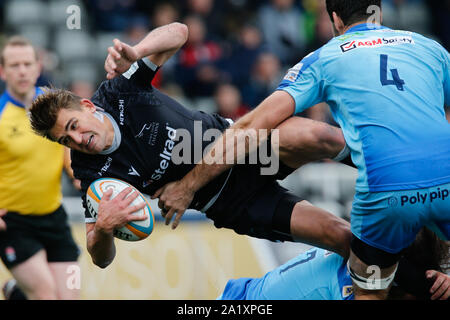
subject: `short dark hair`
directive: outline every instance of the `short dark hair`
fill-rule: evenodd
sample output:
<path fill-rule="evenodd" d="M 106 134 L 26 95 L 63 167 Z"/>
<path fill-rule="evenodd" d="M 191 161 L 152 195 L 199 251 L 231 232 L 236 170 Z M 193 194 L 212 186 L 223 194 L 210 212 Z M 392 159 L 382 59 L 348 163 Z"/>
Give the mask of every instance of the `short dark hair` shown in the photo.
<path fill-rule="evenodd" d="M 450 247 L 449 242 L 442 240 L 433 232 L 429 229 L 423 226 L 412 245 L 407 248 L 403 251 L 403 255 L 416 264 L 427 270 L 431 269 L 443 272 L 447 272 L 443 269 L 443 265 L 445 265 L 450 257 Z"/>
<path fill-rule="evenodd" d="M 423 227 L 418 234 L 414 242 L 407 248 L 403 250 L 402 257 L 399 262 L 398 269 L 394 281 L 399 287 L 397 288 L 393 287 L 389 295 L 389 299 L 397 299 L 402 296 L 405 292 L 413 295 L 419 299 L 427 299 L 431 298 L 430 289 L 433 283 L 424 277 L 427 270 L 434 270 L 445 273 L 448 272 L 447 265 L 449 262 L 449 243 L 439 239 L 435 233 L 425 227 Z"/>
<path fill-rule="evenodd" d="M 35 133 L 48 139 L 54 141 L 49 132 L 54 126 L 57 120 L 58 114 L 61 109 L 67 109 L 80 110 L 81 108 L 80 103 L 82 99 L 78 96 L 68 90 L 52 88 L 44 88 L 44 93 L 40 95 L 34 100 L 30 109 L 30 120 L 32 129 Z"/>
<path fill-rule="evenodd" d="M 326 5 L 328 13 L 333 22 L 333 12 L 335 12 L 343 21 L 346 26 L 350 25 L 357 22 L 370 18 L 372 14 L 370 11 L 368 14 L 368 8 L 373 5 L 377 6 L 381 9 L 381 0 L 326 0 Z"/>

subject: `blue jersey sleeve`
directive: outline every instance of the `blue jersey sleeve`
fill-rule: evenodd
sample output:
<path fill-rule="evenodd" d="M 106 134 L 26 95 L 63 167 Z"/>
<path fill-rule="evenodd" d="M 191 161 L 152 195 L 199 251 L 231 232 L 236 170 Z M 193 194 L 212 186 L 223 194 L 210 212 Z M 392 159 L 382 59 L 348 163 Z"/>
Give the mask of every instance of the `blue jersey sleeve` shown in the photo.
<path fill-rule="evenodd" d="M 450 107 L 450 56 L 448 52 L 444 49 L 445 60 L 444 79 L 444 98 L 445 106 Z"/>
<path fill-rule="evenodd" d="M 323 96 L 323 81 L 321 73 L 321 67 L 319 59 L 321 50 L 321 48 L 305 57 L 302 61 L 288 71 L 285 77 L 277 89 L 285 91 L 291 95 L 295 101 L 295 115 L 317 104 L 324 101 Z"/>

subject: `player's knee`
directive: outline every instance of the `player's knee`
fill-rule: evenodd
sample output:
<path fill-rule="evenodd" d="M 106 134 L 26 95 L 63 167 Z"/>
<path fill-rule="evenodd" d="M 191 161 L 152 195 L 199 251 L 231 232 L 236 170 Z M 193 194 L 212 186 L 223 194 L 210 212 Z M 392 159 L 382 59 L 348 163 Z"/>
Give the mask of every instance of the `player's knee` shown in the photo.
<path fill-rule="evenodd" d="M 291 118 L 281 125 L 280 124 L 279 143 L 280 154 L 292 152 L 299 153 L 303 152 L 314 158 L 334 158 L 345 146 L 345 140 L 341 130 L 339 128 L 320 122 L 302 118 Z"/>

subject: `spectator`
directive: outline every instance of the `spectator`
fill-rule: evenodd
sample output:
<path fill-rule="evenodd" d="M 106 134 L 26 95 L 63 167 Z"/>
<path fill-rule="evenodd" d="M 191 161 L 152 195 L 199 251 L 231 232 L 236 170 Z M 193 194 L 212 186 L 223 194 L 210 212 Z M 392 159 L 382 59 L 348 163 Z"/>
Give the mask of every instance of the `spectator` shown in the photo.
<path fill-rule="evenodd" d="M 174 3 L 168 2 L 163 2 L 158 4 L 157 4 L 152 12 L 152 28 L 160 27 L 178 21 L 180 17 L 180 13 L 178 7 Z M 177 58 L 168 60 L 163 68 L 156 75 L 152 83 L 155 87 L 160 88 L 163 86 L 174 82 L 176 78 L 175 70 Z M 142 35 L 141 38 L 142 39 L 145 35 Z"/>
<path fill-rule="evenodd" d="M 291 65 L 299 61 L 304 52 L 306 39 L 305 24 L 303 13 L 294 5 L 294 0 L 271 0 L 270 4 L 262 6 L 258 14 L 259 24 L 269 48 L 281 61 L 283 65 Z"/>
<path fill-rule="evenodd" d="M 178 20 L 180 16 L 179 10 L 178 9 L 174 4 L 166 2 L 164 2 L 156 5 L 155 9 L 153 10 L 152 17 L 152 22 L 153 28 L 156 28 L 165 25 L 169 24 Z"/>
<path fill-rule="evenodd" d="M 251 67 L 263 50 L 262 35 L 259 29 L 255 25 L 247 24 L 240 29 L 237 42 L 232 47 L 230 55 L 224 62 L 223 69 L 227 71 L 229 74 L 233 83 L 239 87 L 242 87 L 248 84 L 250 79 Z"/>
<path fill-rule="evenodd" d="M 391 28 L 395 29 L 408 30 L 420 33 L 425 35 L 430 33 L 431 29 L 431 21 L 428 9 L 424 0 L 383 0 L 383 24 Z"/>
<path fill-rule="evenodd" d="M 220 84 L 215 93 L 214 97 L 217 108 L 217 113 L 225 118 L 229 118 L 235 121 L 247 113 L 249 110 L 242 102 L 241 95 L 239 91 L 234 85 L 230 84 Z"/>
<path fill-rule="evenodd" d="M 58 58 L 54 53 L 48 50 L 41 48 L 36 48 L 38 55 L 39 62 L 40 68 L 40 74 L 35 85 L 39 87 L 48 86 L 53 84 L 53 74 L 59 63 Z"/>
<path fill-rule="evenodd" d="M 95 89 L 92 83 L 85 81 L 74 81 L 70 86 L 70 90 L 76 95 L 82 98 L 89 99 L 94 95 Z"/>
<path fill-rule="evenodd" d="M 213 41 L 206 39 L 206 30 L 203 20 L 197 16 L 187 16 L 184 21 L 189 29 L 189 38 L 187 42 L 180 51 L 178 57 L 178 64 L 176 73 L 177 81 L 184 89 L 186 95 L 190 98 L 212 96 L 216 86 L 221 76 L 216 64 L 222 56 L 222 51 L 220 46 Z"/>
<path fill-rule="evenodd" d="M 315 24 L 313 30 L 313 35 L 312 40 L 309 45 L 307 51 L 308 53 L 316 50 L 321 47 L 334 37 L 332 25 L 330 21 L 329 16 L 326 10 L 325 1 L 319 1 L 320 5 L 317 5 L 315 15 Z"/>
<path fill-rule="evenodd" d="M 121 32 L 127 28 L 130 20 L 137 14 L 136 5 L 136 0 L 92 0 L 87 2 L 89 11 L 92 12 L 96 28 L 101 31 L 116 32 Z"/>
<path fill-rule="evenodd" d="M 124 41 L 130 45 L 136 45 L 140 40 L 148 34 L 150 27 L 150 21 L 146 16 L 142 15 L 137 15 L 132 17 L 129 22 L 124 34 Z"/>
<path fill-rule="evenodd" d="M 226 36 L 223 29 L 223 22 L 225 22 L 221 19 L 223 12 L 223 1 L 207 0 L 186 0 L 186 15 L 195 15 L 201 17 L 205 24 L 208 37 L 211 38 L 217 37 L 218 38 L 222 38 Z"/>
<path fill-rule="evenodd" d="M 274 54 L 266 52 L 259 55 L 253 66 L 250 80 L 248 85 L 243 88 L 242 93 L 244 103 L 252 109 L 255 107 L 273 92 L 281 81 L 282 80 L 280 60 Z"/>

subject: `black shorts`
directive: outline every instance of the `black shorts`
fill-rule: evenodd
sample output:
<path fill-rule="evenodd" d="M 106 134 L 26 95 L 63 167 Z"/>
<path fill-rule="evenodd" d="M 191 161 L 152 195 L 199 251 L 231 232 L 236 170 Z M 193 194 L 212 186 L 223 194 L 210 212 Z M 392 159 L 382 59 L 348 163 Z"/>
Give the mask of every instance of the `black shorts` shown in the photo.
<path fill-rule="evenodd" d="M 35 254 L 43 248 L 46 252 L 48 262 L 68 262 L 77 261 L 80 251 L 72 236 L 66 213 L 61 205 L 57 210 L 50 214 L 41 216 L 33 215 L 23 215 L 13 212 L 8 212 L 3 218 L 7 227 L 6 231 L 0 233 L 0 256 L 5 266 L 9 269 L 23 262 Z"/>
<path fill-rule="evenodd" d="M 392 266 L 398 262 L 402 256 L 402 252 L 394 254 L 387 252 L 372 246 L 364 242 L 354 235 L 352 235 L 351 248 L 354 254 L 363 262 L 368 266 L 372 265 L 376 265 L 382 268 L 387 268 Z"/>
<path fill-rule="evenodd" d="M 293 209 L 295 204 L 303 200 L 299 197 L 292 194 L 286 189 L 279 185 L 276 179 L 282 179 L 295 170 L 286 167 L 280 162 L 280 170 L 278 176 L 265 176 L 261 174 L 259 165 L 238 165 L 234 166 L 227 182 L 216 202 L 206 212 L 207 217 L 214 221 L 214 225 L 218 228 L 229 228 L 240 234 L 272 241 L 293 241 L 290 231 L 290 222 Z"/>

